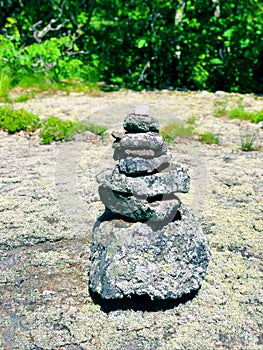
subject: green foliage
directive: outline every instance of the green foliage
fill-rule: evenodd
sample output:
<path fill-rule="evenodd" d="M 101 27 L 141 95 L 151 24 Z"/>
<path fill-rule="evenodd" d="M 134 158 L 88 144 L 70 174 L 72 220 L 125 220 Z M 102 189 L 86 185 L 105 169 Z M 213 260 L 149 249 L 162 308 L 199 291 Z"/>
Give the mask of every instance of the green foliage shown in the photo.
<path fill-rule="evenodd" d="M 187 124 L 191 125 L 193 127 L 196 121 L 196 116 L 192 115 L 194 116 L 190 117 L 187 121 Z"/>
<path fill-rule="evenodd" d="M 0 71 L 0 102 L 9 102 L 10 98 L 9 96 L 9 92 L 11 88 L 11 83 L 12 79 L 10 75 L 8 70 L 5 68 Z"/>
<path fill-rule="evenodd" d="M 219 144 L 220 142 L 219 135 L 217 134 L 215 134 L 211 132 L 207 132 L 207 133 L 198 134 L 199 138 L 199 141 L 203 143 L 210 144 Z"/>
<path fill-rule="evenodd" d="M 0 107 L 0 128 L 12 134 L 18 131 L 25 130 L 29 132 L 36 130 L 40 125 L 40 121 L 39 116 L 28 112 L 22 109 L 17 110 L 13 110 L 9 107 Z"/>
<path fill-rule="evenodd" d="M 221 117 L 226 115 L 227 113 L 227 102 L 225 101 L 215 101 L 214 104 L 214 116 L 217 117 Z"/>
<path fill-rule="evenodd" d="M 94 35 L 98 41 L 106 44 L 99 47 L 105 52 L 101 58 L 101 65 L 104 77 L 113 83 L 117 77 L 123 78 L 121 83 L 137 89 L 148 88 L 176 87 L 192 89 L 201 89 L 235 91 L 262 91 L 262 81 L 259 73 L 262 68 L 262 43 L 261 39 L 263 26 L 262 5 L 259 0 L 254 1 L 246 0 L 208 3 L 204 0 L 198 1 L 169 1 L 161 0 L 138 2 L 140 1 L 116 1 L 112 6 L 106 1 L 101 0 L 97 2 L 101 10 L 95 9 L 96 23 L 101 22 L 100 26 L 94 29 Z M 107 16 L 108 22 L 104 24 L 103 19 Z"/>
<path fill-rule="evenodd" d="M 263 110 L 262 110 L 258 112 L 251 112 L 245 111 L 243 107 L 236 107 L 230 111 L 228 115 L 230 119 L 234 119 L 237 118 L 243 120 L 248 120 L 252 122 L 253 123 L 257 123 L 261 121 L 263 121 Z"/>
<path fill-rule="evenodd" d="M 24 94 L 22 94 L 14 98 L 13 101 L 15 103 L 20 103 L 28 101 L 29 99 L 33 99 L 35 96 L 35 92 L 33 91 L 29 91 L 31 92 L 27 92 Z"/>
<path fill-rule="evenodd" d="M 241 146 L 241 150 L 244 151 L 251 151 L 255 150 L 254 143 L 257 135 L 249 133 L 245 133 L 245 134 L 240 136 Z"/>
<path fill-rule="evenodd" d="M 4 107 L 0 107 L 0 128 L 10 133 L 11 134 L 23 130 L 27 132 L 32 132 L 40 128 L 40 135 L 42 144 L 48 144 L 54 141 L 61 141 L 63 140 L 68 141 L 72 140 L 73 136 L 78 133 L 82 133 L 89 130 L 95 134 L 100 136 L 103 140 L 107 129 L 105 126 L 98 125 L 94 124 L 87 124 L 77 121 L 64 121 L 56 117 L 49 117 L 41 124 L 39 116 L 28 112 L 22 109 L 14 110 L 8 106 Z"/>
<path fill-rule="evenodd" d="M 220 142 L 219 135 L 211 132 L 208 132 L 200 134 L 196 133 L 194 130 L 195 117 L 192 117 L 188 119 L 187 124 L 185 124 L 181 122 L 174 122 L 170 123 L 161 129 L 160 133 L 163 137 L 165 142 L 169 144 L 170 143 L 175 142 L 173 141 L 177 138 L 187 138 L 196 135 L 198 136 L 200 142 L 208 144 L 219 144 Z"/>
<path fill-rule="evenodd" d="M 48 144 L 52 142 L 53 141 L 61 141 L 63 140 L 68 141 L 72 140 L 73 136 L 77 134 L 78 133 L 83 132 L 85 129 L 84 125 L 77 121 L 63 121 L 56 117 L 49 117 L 42 125 L 40 131 L 41 143 L 44 144 Z"/>
<path fill-rule="evenodd" d="M 187 125 L 181 122 L 171 122 L 160 130 L 160 133 L 163 137 L 165 142 L 170 143 L 174 141 L 177 137 L 182 138 L 186 138 L 192 136 L 193 132 L 193 126 L 191 125 Z"/>
<path fill-rule="evenodd" d="M 0 21 L 2 25 L 0 39 L 0 70 L 9 69 L 11 87 L 25 80 L 27 76 L 42 74 L 52 83 L 64 80 L 95 81 L 103 80 L 108 84 L 116 84 L 138 90 L 167 88 L 219 90 L 234 92 L 249 92 L 262 93 L 263 49 L 262 41 L 263 25 L 263 5 L 261 0 L 239 0 L 219 1 L 195 0 L 179 1 L 155 0 L 137 1 L 117 0 L 113 1 L 99 0 L 32 1 L 7 0 L 0 2 Z M 0 87 L 0 95 L 4 94 Z"/>
<path fill-rule="evenodd" d="M 86 131 L 87 130 L 88 130 L 92 132 L 97 135 L 101 136 L 102 138 L 102 140 L 104 140 L 105 134 L 106 130 L 107 132 L 107 127 L 105 126 L 93 124 L 85 124 Z"/>
<path fill-rule="evenodd" d="M 53 141 L 64 141 L 62 140 L 68 141 L 72 140 L 73 136 L 79 133 L 83 133 L 87 130 L 89 130 L 95 134 L 101 136 L 103 140 L 107 127 L 93 124 L 87 124 L 77 121 L 64 121 L 56 117 L 49 117 L 42 125 L 40 130 L 41 144 L 49 144 Z"/>

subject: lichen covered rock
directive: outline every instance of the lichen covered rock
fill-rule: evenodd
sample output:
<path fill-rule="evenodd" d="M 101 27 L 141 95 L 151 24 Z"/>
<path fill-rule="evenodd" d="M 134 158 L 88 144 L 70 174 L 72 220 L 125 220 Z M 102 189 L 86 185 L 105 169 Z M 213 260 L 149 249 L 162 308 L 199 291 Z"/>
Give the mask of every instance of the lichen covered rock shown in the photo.
<path fill-rule="evenodd" d="M 90 291 L 104 300 L 121 299 L 144 296 L 153 299 L 166 300 L 175 300 L 185 295 L 191 294 L 199 289 L 207 268 L 208 256 L 205 237 L 194 215 L 188 210 L 184 208 L 180 209 L 181 202 L 176 193 L 188 193 L 190 185 L 190 178 L 187 167 L 173 163 L 165 145 L 163 138 L 159 133 L 159 124 L 156 119 L 149 116 L 149 107 L 144 105 L 138 107 L 124 119 L 125 134 L 112 134 L 115 140 L 113 144 L 114 154 L 113 158 L 118 162 L 114 169 L 107 169 L 96 176 L 99 187 L 99 195 L 107 210 L 113 217 L 108 221 L 101 222 L 99 226 L 95 225 L 91 245 Z"/>
<path fill-rule="evenodd" d="M 137 197 L 132 195 L 128 196 L 120 192 L 116 192 L 99 186 L 99 192 L 100 198 L 108 209 L 110 209 L 113 213 L 117 214 L 122 215 L 133 220 L 142 221 L 150 220 L 153 221 L 162 221 L 169 217 L 174 213 L 175 217 L 178 207 L 179 209 L 181 203 L 178 197 L 174 195 L 166 196 L 159 196 L 159 198 L 145 197 Z"/>
<path fill-rule="evenodd" d="M 129 223 L 119 220 L 104 221 L 94 230 L 92 239 L 91 252 L 90 286 L 91 291 L 100 295 L 105 299 L 112 299 L 128 297 L 135 295 L 148 295 L 153 299 L 176 299 L 195 290 L 199 289 L 208 265 L 208 253 L 206 247 L 206 239 L 194 215 L 188 209 L 182 209 L 182 219 L 170 223 L 162 229 L 155 231 L 145 223 Z"/>
<path fill-rule="evenodd" d="M 162 136 L 157 133 L 153 132 L 148 132 L 146 133 L 134 133 L 126 134 L 121 138 L 113 143 L 113 148 L 118 149 L 153 149 L 153 150 L 161 148 L 164 144 L 164 141 Z"/>
<path fill-rule="evenodd" d="M 178 193 L 176 192 L 186 193 L 189 191 L 190 183 L 190 178 L 187 172 L 187 168 L 183 166 L 178 166 L 173 169 L 169 171 L 155 174 L 138 177 L 131 177 L 126 175 L 119 172 L 118 168 L 116 168 L 112 171 L 111 169 L 107 169 L 99 174 L 96 178 L 99 184 L 103 187 L 108 188 L 114 191 L 141 196 L 147 196 L 147 197 L 160 195 L 165 194 Z"/>
<path fill-rule="evenodd" d="M 151 159 L 147 159 L 136 157 L 137 158 L 129 157 L 121 159 L 120 158 L 119 165 L 119 171 L 128 175 L 142 175 L 146 174 L 146 175 L 153 172 L 159 172 L 163 170 L 168 167 L 169 167 L 171 159 L 171 155 L 161 155 L 163 156 L 153 158 Z"/>
<path fill-rule="evenodd" d="M 148 131 L 158 132 L 160 128 L 159 122 L 156 118 L 150 117 L 147 115 L 134 114 L 137 112 L 134 112 L 125 117 L 123 125 L 124 129 L 129 132 L 150 132 Z"/>

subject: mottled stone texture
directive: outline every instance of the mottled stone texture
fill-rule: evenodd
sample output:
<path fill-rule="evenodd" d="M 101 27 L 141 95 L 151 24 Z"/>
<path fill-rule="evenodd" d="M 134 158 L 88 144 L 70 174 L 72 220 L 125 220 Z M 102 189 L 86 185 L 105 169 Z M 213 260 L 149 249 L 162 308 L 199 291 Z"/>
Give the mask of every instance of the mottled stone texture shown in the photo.
<path fill-rule="evenodd" d="M 140 157 L 146 159 L 150 159 L 164 155 L 166 155 L 167 151 L 167 147 L 168 146 L 164 145 L 163 146 L 157 149 L 114 149 L 113 159 L 117 161 L 122 159 L 126 157 Z"/>
<path fill-rule="evenodd" d="M 174 169 L 169 171 L 145 176 L 137 177 L 130 177 L 126 175 L 119 172 L 117 167 L 115 170 L 108 169 L 104 171 L 97 176 L 97 180 L 100 185 L 105 188 L 108 188 L 115 191 L 140 196 L 147 196 L 147 197 L 160 195 L 165 194 L 169 194 L 178 192 L 185 193 L 189 191 L 190 183 L 190 178 L 185 167 L 181 166 L 178 166 Z"/>
<path fill-rule="evenodd" d="M 113 144 L 113 148 L 120 149 L 153 149 L 153 150 L 161 148 L 164 144 L 163 137 L 157 133 L 151 132 L 147 132 L 149 133 L 136 133 L 126 134 L 119 140 L 114 142 Z"/>
<path fill-rule="evenodd" d="M 138 115 L 133 114 L 129 114 L 124 120 L 123 126 L 126 131 L 131 132 L 146 132 L 150 131 L 157 132 L 159 131 L 160 127 L 159 123 L 157 119 L 151 117 Z"/>
<path fill-rule="evenodd" d="M 119 164 L 119 168 L 120 172 L 122 172 L 128 175 L 130 174 L 133 175 L 142 175 L 147 174 L 158 171 L 159 172 L 163 170 L 169 166 L 171 160 L 171 156 L 169 155 L 165 155 L 151 159 L 146 159 L 137 157 L 135 158 L 129 157 L 122 159 L 120 159 Z"/>
<path fill-rule="evenodd" d="M 138 107 L 124 119 L 125 134 L 112 134 L 115 139 L 113 144 L 114 158 L 117 162 L 115 169 L 107 169 L 96 176 L 99 186 L 99 195 L 107 210 L 112 215 L 111 220 L 101 222 L 94 228 L 91 246 L 90 291 L 104 300 L 128 298 L 135 296 L 146 296 L 154 300 L 177 299 L 199 289 L 207 267 L 208 257 L 206 246 L 206 240 L 198 223 L 193 214 L 189 210 L 182 208 L 177 193 L 188 193 L 190 185 L 190 178 L 186 167 L 172 162 L 162 137 L 159 133 L 159 124 L 157 120 L 149 116 L 149 108 L 144 105 Z"/>
<path fill-rule="evenodd" d="M 199 226 L 193 214 L 185 208 L 182 212 L 182 219 L 170 223 L 160 230 L 154 231 L 146 223 L 136 223 L 132 224 L 119 220 L 106 221 L 94 230 L 91 249 L 90 289 L 94 292 L 99 294 L 106 299 L 113 299 L 136 295 L 148 295 L 152 298 L 163 299 L 176 299 L 199 288 L 206 271 L 208 262 L 208 256 L 206 248 L 206 239 Z"/>
<path fill-rule="evenodd" d="M 167 197 L 169 196 L 159 196 L 162 198 L 157 199 L 150 197 L 146 198 L 138 197 L 131 195 L 130 196 L 124 195 L 120 192 L 116 192 L 99 186 L 99 194 L 101 199 L 107 208 L 111 210 L 114 213 L 123 215 L 133 220 L 141 221 L 142 220 L 161 221 L 171 216 L 172 213 L 176 214 L 177 209 L 179 208 L 181 203 L 178 197 L 174 195 Z"/>

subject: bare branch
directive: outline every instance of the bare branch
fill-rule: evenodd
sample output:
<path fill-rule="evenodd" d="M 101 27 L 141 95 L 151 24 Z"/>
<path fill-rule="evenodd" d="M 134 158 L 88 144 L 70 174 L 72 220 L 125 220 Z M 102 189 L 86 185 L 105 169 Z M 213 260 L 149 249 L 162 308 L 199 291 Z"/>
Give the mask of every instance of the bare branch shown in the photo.
<path fill-rule="evenodd" d="M 186 0 L 181 0 L 181 1 L 177 7 L 175 14 L 175 25 L 179 25 L 182 21 L 184 12 L 186 5 Z"/>
<path fill-rule="evenodd" d="M 36 60 L 31 66 L 35 73 L 38 73 L 47 71 L 58 65 L 59 59 L 64 56 L 70 56 L 77 55 L 81 54 L 86 55 L 90 53 L 89 51 L 80 50 L 76 51 L 74 49 L 74 45 L 77 40 L 84 34 L 80 29 L 80 25 L 78 28 L 73 34 L 70 29 L 64 32 L 61 37 L 66 36 L 71 39 L 69 43 L 63 43 L 57 45 L 60 50 L 60 55 L 52 62 L 46 62 L 43 58 L 43 56 L 39 56 Z M 66 24 L 70 22 L 70 19 L 66 19 L 61 24 L 61 21 L 64 11 L 65 0 L 61 1 L 58 5 L 54 0 L 49 0 L 52 6 L 56 8 L 59 13 L 58 14 L 57 18 L 52 18 L 49 22 L 44 28 L 40 29 L 40 27 L 44 22 L 41 20 L 33 24 L 30 31 L 33 31 L 33 35 L 37 43 L 41 43 L 46 35 L 50 32 L 55 32 L 60 30 L 66 27 Z M 37 67 L 41 67 L 38 70 Z M 36 67 L 36 69 L 33 68 Z"/>
<path fill-rule="evenodd" d="M 141 73 L 138 82 L 139 80 L 139 82 L 144 80 L 146 76 L 145 73 L 148 68 L 150 68 L 150 61 L 148 61 L 145 65 Z"/>
<path fill-rule="evenodd" d="M 42 24 L 43 21 L 41 20 L 33 24 L 31 28 L 29 28 L 33 31 L 33 35 L 35 39 L 38 43 L 42 43 L 42 39 L 48 32 L 53 31 L 57 31 L 64 27 L 70 21 L 66 19 L 63 23 L 57 24 L 60 20 L 63 14 L 63 9 L 65 1 L 62 2 L 61 7 L 60 7 L 52 0 L 48 0 L 51 2 L 52 6 L 56 7 L 59 12 L 58 16 L 56 19 L 52 18 L 49 22 L 43 29 L 39 30 L 37 27 Z"/>
<path fill-rule="evenodd" d="M 79 51 L 75 51 L 67 52 L 66 55 L 69 56 L 77 55 L 81 54 L 85 54 L 86 55 L 90 53 L 90 51 L 85 51 L 81 50 Z"/>
<path fill-rule="evenodd" d="M 33 67 L 35 67 L 39 65 L 43 67 L 42 69 L 33 69 L 34 73 L 39 73 L 47 71 L 53 68 L 53 67 L 57 66 L 58 60 L 58 58 L 56 61 L 48 63 L 43 60 L 42 56 L 40 56 L 40 57 L 36 62 L 36 63 L 30 65 Z"/>

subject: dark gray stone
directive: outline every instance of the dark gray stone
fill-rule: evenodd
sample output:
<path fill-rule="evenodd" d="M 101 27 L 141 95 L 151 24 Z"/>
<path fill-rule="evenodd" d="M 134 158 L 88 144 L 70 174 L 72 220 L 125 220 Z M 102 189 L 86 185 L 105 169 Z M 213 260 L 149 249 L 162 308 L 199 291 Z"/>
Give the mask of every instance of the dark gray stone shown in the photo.
<path fill-rule="evenodd" d="M 137 158 L 128 157 L 120 160 L 119 163 L 119 168 L 120 172 L 127 173 L 125 174 L 140 175 L 150 173 L 163 170 L 169 167 L 171 159 L 171 155 L 162 155 L 162 156 L 151 159 Z"/>
<path fill-rule="evenodd" d="M 125 117 L 123 125 L 124 129 L 129 132 L 148 132 L 150 131 L 155 132 L 159 132 L 160 128 L 160 127 L 159 123 L 157 119 L 152 117 L 139 115 L 131 114 L 129 114 L 129 115 Z"/>
<path fill-rule="evenodd" d="M 135 295 L 147 295 L 154 299 L 177 299 L 184 295 L 199 289 L 206 271 L 208 262 L 208 253 L 206 247 L 206 239 L 193 213 L 183 208 L 182 219 L 168 224 L 161 230 L 155 232 L 145 223 L 127 223 L 120 220 L 104 221 L 98 227 L 94 229 L 91 247 L 91 264 L 89 280 L 90 289 L 105 299 L 112 299 L 128 297 Z"/>
<path fill-rule="evenodd" d="M 136 196 L 143 196 L 150 197 L 159 195 L 170 194 L 178 192 L 182 192 L 185 193 L 189 191 L 190 183 L 190 178 L 185 167 L 179 165 L 172 167 L 172 170 L 160 173 L 138 177 L 131 177 L 119 172 L 118 167 L 113 170 L 111 169 L 107 169 L 96 176 L 97 181 L 102 187 L 107 188 L 113 191 L 129 194 L 132 194 Z"/>
<path fill-rule="evenodd" d="M 157 133 L 152 132 L 149 132 L 145 133 L 129 133 L 124 135 L 120 140 L 116 140 L 113 144 L 113 148 L 118 149 L 137 149 L 135 150 L 142 149 L 157 149 L 161 148 L 164 144 L 164 141 L 162 136 Z"/>
<path fill-rule="evenodd" d="M 124 194 L 106 189 L 102 187 L 99 187 L 99 193 L 101 201 L 103 202 L 106 208 L 110 209 L 113 213 L 122 215 L 133 220 L 138 221 L 144 221 L 148 220 L 153 221 L 162 221 L 170 217 L 174 213 L 175 216 L 177 210 L 180 206 L 180 202 L 179 198 L 174 195 L 166 196 L 159 196 L 162 198 L 155 199 L 155 197 L 153 201 L 146 198 L 139 198 L 135 196 L 128 196 Z"/>
<path fill-rule="evenodd" d="M 158 157 L 167 153 L 167 147 L 168 146 L 164 145 L 163 146 L 157 149 L 119 149 L 121 148 L 114 149 L 114 153 L 113 158 L 114 160 L 118 160 L 122 159 L 126 157 L 139 157 L 149 159 L 151 159 L 155 157 Z"/>

